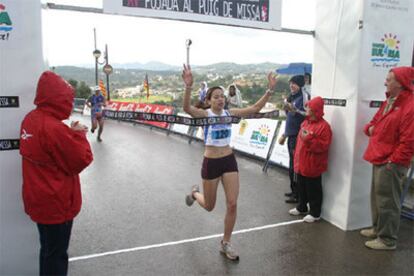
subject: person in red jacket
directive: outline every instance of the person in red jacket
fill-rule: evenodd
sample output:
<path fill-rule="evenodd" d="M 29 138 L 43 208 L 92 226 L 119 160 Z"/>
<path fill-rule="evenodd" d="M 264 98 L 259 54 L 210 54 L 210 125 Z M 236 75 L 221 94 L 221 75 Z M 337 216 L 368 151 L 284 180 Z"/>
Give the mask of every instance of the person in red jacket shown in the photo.
<path fill-rule="evenodd" d="M 399 228 L 401 208 L 402 183 L 414 154 L 414 96 L 413 91 L 414 67 L 397 67 L 390 70 L 385 81 L 387 99 L 364 129 L 365 134 L 369 137 L 369 142 L 363 158 L 373 165 L 371 197 L 371 207 L 373 224 L 372 228 L 361 230 L 361 235 L 373 239 L 364 244 L 369 248 L 379 250 L 392 250 L 396 249 L 397 236 Z"/>
<path fill-rule="evenodd" d="M 316 97 L 306 103 L 306 118 L 302 123 L 299 131 L 294 158 L 294 170 L 298 180 L 298 189 L 299 201 L 296 207 L 288 211 L 292 215 L 298 215 L 307 214 L 303 220 L 310 223 L 314 222 L 320 219 L 323 194 L 322 193 L 322 173 L 326 171 L 328 166 L 328 153 L 332 138 L 332 132 L 329 124 L 323 119 L 324 111 L 324 100 L 320 97 Z M 308 202 L 310 210 L 308 214 Z"/>
<path fill-rule="evenodd" d="M 70 116 L 73 106 L 74 90 L 64 79 L 52 72 L 46 71 L 41 76 L 38 82 L 36 95 L 34 103 L 37 107 L 26 115 L 21 125 L 20 136 L 20 153 L 22 157 L 23 187 L 23 199 L 25 211 L 37 225 L 40 237 L 40 275 L 67 275 L 68 257 L 67 251 L 69 243 L 73 219 L 79 213 L 81 206 L 81 191 L 79 177 L 79 173 L 89 165 L 93 159 L 92 151 L 86 137 L 87 128 L 78 122 L 73 122 L 70 127 L 61 122 Z"/>

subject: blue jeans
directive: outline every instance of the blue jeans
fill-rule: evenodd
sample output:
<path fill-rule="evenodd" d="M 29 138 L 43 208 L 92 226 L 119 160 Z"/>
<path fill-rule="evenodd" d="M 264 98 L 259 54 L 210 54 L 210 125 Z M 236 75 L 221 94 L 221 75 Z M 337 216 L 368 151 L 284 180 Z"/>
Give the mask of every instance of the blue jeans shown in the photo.
<path fill-rule="evenodd" d="M 39 275 L 67 275 L 68 267 L 68 257 L 67 250 L 68 250 L 73 220 L 71 220 L 60 224 L 42 224 L 38 223 L 37 226 L 39 231 L 41 248 L 40 249 L 40 255 L 39 262 L 40 267 Z"/>

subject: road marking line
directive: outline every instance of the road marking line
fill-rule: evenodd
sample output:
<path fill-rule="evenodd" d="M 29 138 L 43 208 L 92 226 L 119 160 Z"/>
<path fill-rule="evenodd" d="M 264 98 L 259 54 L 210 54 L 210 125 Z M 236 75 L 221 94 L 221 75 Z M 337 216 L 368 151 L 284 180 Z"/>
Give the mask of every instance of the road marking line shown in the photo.
<path fill-rule="evenodd" d="M 124 253 L 144 250 L 162 247 L 181 244 L 199 241 L 217 238 L 224 235 L 222 233 L 206 236 L 176 241 L 150 245 L 137 247 L 106 252 L 81 256 L 69 258 L 69 262 L 73 262 L 76 261 L 96 258 L 106 256 Z M 303 222 L 303 220 L 295 220 L 273 224 L 257 227 L 239 230 L 233 232 L 232 235 L 251 232 L 256 231 L 282 226 L 299 223 Z"/>

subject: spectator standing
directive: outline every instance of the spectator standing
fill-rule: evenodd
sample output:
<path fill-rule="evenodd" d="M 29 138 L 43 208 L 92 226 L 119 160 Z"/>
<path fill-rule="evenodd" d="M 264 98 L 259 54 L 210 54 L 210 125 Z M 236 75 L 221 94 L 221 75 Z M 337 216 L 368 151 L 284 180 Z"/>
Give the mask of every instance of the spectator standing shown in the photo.
<path fill-rule="evenodd" d="M 198 103 L 196 105 L 197 108 L 204 108 L 205 106 L 205 100 L 208 88 L 207 82 L 206 81 L 202 81 L 204 82 L 201 82 L 200 87 L 198 98 Z"/>
<path fill-rule="evenodd" d="M 324 102 L 321 97 L 317 97 L 306 103 L 306 118 L 301 125 L 297 141 L 294 158 L 294 170 L 298 180 L 297 185 L 299 200 L 297 207 L 290 210 L 289 214 L 294 215 L 308 214 L 303 218 L 305 222 L 311 223 L 320 219 L 321 210 L 323 198 L 322 187 L 322 173 L 326 171 L 328 166 L 328 153 L 332 138 L 332 132 L 329 124 L 323 119 L 324 111 Z M 308 202 L 310 209 L 308 213 Z"/>
<path fill-rule="evenodd" d="M 302 90 L 303 92 L 307 94 L 308 99 L 312 98 L 311 97 L 311 88 L 312 78 L 310 73 L 305 73 L 304 78 L 305 84 Z M 303 104 L 306 104 L 306 100 L 305 103 Z"/>
<path fill-rule="evenodd" d="M 93 159 L 92 151 L 86 137 L 87 127 L 82 125 L 78 122 L 73 122 L 70 127 L 61 122 L 69 117 L 73 108 L 74 92 L 72 86 L 59 76 L 50 71 L 46 71 L 40 77 L 37 88 L 36 96 L 34 102 L 37 107 L 26 115 L 21 125 L 20 153 L 22 157 L 23 187 L 23 198 L 25 211 L 37 225 L 40 237 L 40 275 L 66 275 L 68 267 L 68 256 L 67 251 L 74 217 L 79 213 L 81 206 L 81 191 L 79 177 L 79 173 L 89 165 Z"/>
<path fill-rule="evenodd" d="M 305 120 L 304 99 L 304 94 L 302 91 L 304 84 L 304 75 L 294 75 L 289 81 L 290 93 L 288 97 L 285 101 L 286 122 L 284 134 L 278 140 L 279 144 L 283 145 L 287 138 L 287 143 L 289 155 L 289 172 L 290 184 L 291 192 L 285 194 L 288 198 L 285 203 L 298 203 L 297 180 L 294 171 L 294 154 L 296 145 L 297 137 L 301 123 Z"/>
<path fill-rule="evenodd" d="M 396 249 L 398 231 L 400 222 L 402 185 L 412 158 L 414 154 L 414 96 L 413 91 L 414 67 L 397 67 L 390 70 L 385 80 L 386 92 L 386 100 L 369 123 L 365 126 L 364 131 L 369 138 L 369 142 L 363 158 L 373 165 L 371 194 L 372 228 L 361 230 L 361 235 L 372 239 L 364 244 L 369 248 L 376 250 L 392 250 Z"/>
<path fill-rule="evenodd" d="M 229 108 L 242 108 L 243 104 L 242 105 L 242 100 L 241 93 L 237 86 L 233 83 L 234 84 L 229 85 L 227 90 L 226 91 L 225 95 L 226 99 L 226 107 Z"/>

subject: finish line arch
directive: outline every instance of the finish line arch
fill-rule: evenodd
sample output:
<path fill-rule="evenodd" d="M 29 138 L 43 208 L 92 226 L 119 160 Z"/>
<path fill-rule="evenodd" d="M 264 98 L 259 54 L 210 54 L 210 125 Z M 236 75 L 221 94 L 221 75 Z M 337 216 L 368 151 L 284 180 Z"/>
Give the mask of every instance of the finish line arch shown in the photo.
<path fill-rule="evenodd" d="M 369 198 L 371 178 L 369 165 L 361 159 L 368 140 L 362 135 L 362 126 L 374 115 L 375 109 L 370 107 L 370 102 L 383 100 L 383 84 L 384 78 L 389 69 L 396 66 L 410 65 L 413 59 L 414 30 L 410 28 L 411 16 L 414 12 L 413 1 L 408 0 L 392 1 L 372 0 L 364 1 L 344 0 L 337 1 L 323 0 L 316 0 L 317 19 L 316 23 L 313 72 L 313 94 L 332 99 L 332 104 L 326 107 L 326 118 L 331 124 L 334 134 L 334 138 L 329 160 L 330 170 L 324 177 L 324 204 L 322 214 L 324 219 L 344 230 L 352 230 L 370 225 Z M 33 108 L 32 102 L 38 76 L 48 67 L 44 63 L 41 27 L 41 1 L 0 0 L 6 8 L 0 12 L 8 14 L 11 24 L 0 24 L 0 88 L 1 106 L 0 113 L 2 149 L 0 153 L 0 220 L 1 230 L 0 274 L 32 274 L 37 272 L 38 254 L 38 237 L 32 222 L 24 213 L 21 197 L 21 161 L 13 139 L 18 139 L 20 123 L 27 112 Z M 393 56 L 384 56 L 383 48 L 392 46 Z M 338 100 L 345 101 L 345 106 L 334 105 Z"/>

